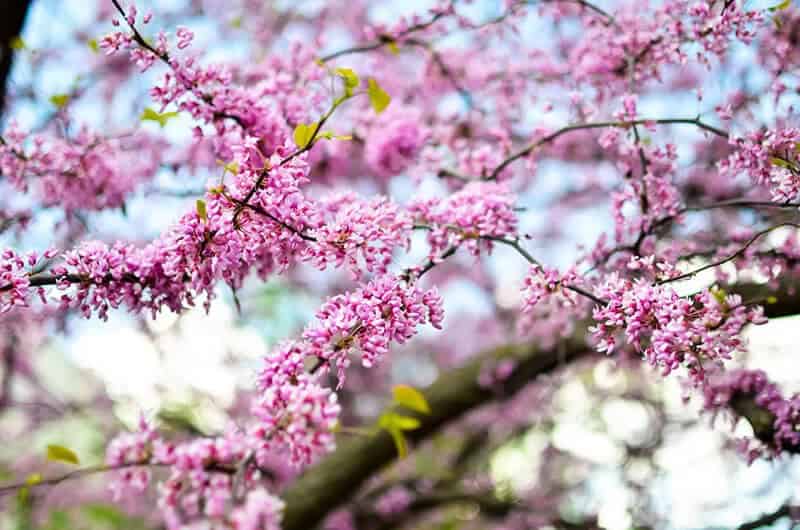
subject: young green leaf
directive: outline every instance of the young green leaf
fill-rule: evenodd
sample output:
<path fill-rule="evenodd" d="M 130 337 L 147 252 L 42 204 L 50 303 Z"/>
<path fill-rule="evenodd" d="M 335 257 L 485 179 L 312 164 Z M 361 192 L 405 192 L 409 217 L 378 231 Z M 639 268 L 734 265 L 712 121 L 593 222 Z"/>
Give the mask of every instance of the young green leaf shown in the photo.
<path fill-rule="evenodd" d="M 421 425 L 419 420 L 416 418 L 405 416 L 392 412 L 388 412 L 381 415 L 379 419 L 379 427 L 390 431 L 390 430 L 394 429 L 402 431 L 408 431 L 418 429 Z"/>
<path fill-rule="evenodd" d="M 95 53 L 99 53 L 100 50 L 98 41 L 94 38 L 87 40 L 87 44 L 91 50 Z"/>
<path fill-rule="evenodd" d="M 343 79 L 345 87 L 345 93 L 349 98 L 352 94 L 354 89 L 359 85 L 360 81 L 358 76 L 353 69 L 340 67 L 335 70 L 336 74 Z"/>
<path fill-rule="evenodd" d="M 298 148 L 306 148 L 312 140 L 317 126 L 316 122 L 309 124 L 299 123 L 294 130 L 293 138 Z"/>
<path fill-rule="evenodd" d="M 237 175 L 239 171 L 239 164 L 235 161 L 227 162 L 227 163 L 223 160 L 217 158 L 217 165 L 222 166 L 224 171 L 229 172 L 235 175 Z"/>
<path fill-rule="evenodd" d="M 49 100 L 52 104 L 58 108 L 62 108 L 69 102 L 70 98 L 69 94 L 55 94 L 50 97 Z"/>
<path fill-rule="evenodd" d="M 140 121 L 153 121 L 159 124 L 163 128 L 169 120 L 179 115 L 179 112 L 170 112 L 160 113 L 156 111 L 149 107 L 146 107 L 140 117 Z"/>
<path fill-rule="evenodd" d="M 407 456 L 408 452 L 407 442 L 403 434 L 400 430 L 396 429 L 390 429 L 388 431 L 393 440 L 395 446 L 397 450 L 399 458 L 402 459 Z"/>
<path fill-rule="evenodd" d="M 773 165 L 789 169 L 792 169 L 793 166 L 792 163 L 782 158 L 778 157 L 770 157 L 770 161 Z"/>
<path fill-rule="evenodd" d="M 406 385 L 396 385 L 393 389 L 394 403 L 414 411 L 426 414 L 430 414 L 431 411 L 428 403 L 422 393 L 410 386 Z"/>
<path fill-rule="evenodd" d="M 403 431 L 415 430 L 419 428 L 421 424 L 419 420 L 415 418 L 407 416 L 395 415 L 392 421 L 395 427 L 400 430 Z"/>
<path fill-rule="evenodd" d="M 28 48 L 25 42 L 21 36 L 15 36 L 10 40 L 9 44 L 12 50 L 22 50 Z"/>
<path fill-rule="evenodd" d="M 378 84 L 374 78 L 368 78 L 368 87 L 367 91 L 372 106 L 376 113 L 381 113 L 387 108 L 391 100 L 391 98 Z"/>
<path fill-rule="evenodd" d="M 387 43 L 387 46 L 389 50 L 392 54 L 397 55 L 399 54 L 399 48 L 396 42 L 397 41 L 392 40 Z"/>
<path fill-rule="evenodd" d="M 783 1 L 776 5 L 767 9 L 772 12 L 788 9 L 791 5 L 791 0 L 783 0 Z"/>
<path fill-rule="evenodd" d="M 207 222 L 208 218 L 207 213 L 207 207 L 205 201 L 201 199 L 197 199 L 196 204 L 196 210 L 199 217 L 203 222 Z"/>
<path fill-rule="evenodd" d="M 59 461 L 76 465 L 79 465 L 79 460 L 76 454 L 71 450 L 63 446 L 51 444 L 47 446 L 47 456 L 48 460 Z"/>

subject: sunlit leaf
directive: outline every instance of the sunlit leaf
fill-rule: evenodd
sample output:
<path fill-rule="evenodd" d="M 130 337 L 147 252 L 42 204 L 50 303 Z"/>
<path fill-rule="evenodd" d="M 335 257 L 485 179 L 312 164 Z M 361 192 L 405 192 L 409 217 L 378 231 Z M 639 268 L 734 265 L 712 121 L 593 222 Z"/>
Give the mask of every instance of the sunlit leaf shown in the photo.
<path fill-rule="evenodd" d="M 399 458 L 403 459 L 407 456 L 408 450 L 407 443 L 403 434 L 400 430 L 395 429 L 391 429 L 388 431 L 391 436 L 398 453 Z"/>
<path fill-rule="evenodd" d="M 59 445 L 52 444 L 47 446 L 47 459 L 54 461 L 59 461 L 77 465 L 79 462 L 78 456 L 70 449 Z"/>
<path fill-rule="evenodd" d="M 770 161 L 773 165 L 781 167 L 788 169 L 793 169 L 793 164 L 787 160 L 784 159 L 779 157 L 770 157 Z"/>
<path fill-rule="evenodd" d="M 428 403 L 422 393 L 410 386 L 406 385 L 396 385 L 393 389 L 394 403 L 415 411 L 426 414 L 430 414 L 431 411 Z"/>
<path fill-rule="evenodd" d="M 202 199 L 197 199 L 196 204 L 196 209 L 198 216 L 202 221 L 206 222 L 208 219 L 206 202 Z"/>
<path fill-rule="evenodd" d="M 322 131 L 316 135 L 320 138 L 334 140 L 338 140 L 347 141 L 352 140 L 352 135 L 338 135 L 331 131 Z"/>
<path fill-rule="evenodd" d="M 95 53 L 99 53 L 100 48 L 97 39 L 94 39 L 94 38 L 87 41 L 87 44 L 91 50 Z"/>
<path fill-rule="evenodd" d="M 62 108 L 69 102 L 70 98 L 69 94 L 55 94 L 50 97 L 49 100 L 52 104 L 58 108 Z"/>
<path fill-rule="evenodd" d="M 293 138 L 298 148 L 305 148 L 312 141 L 317 125 L 316 123 L 307 124 L 299 123 L 294 130 Z"/>
<path fill-rule="evenodd" d="M 777 11 L 784 10 L 790 7 L 792 3 L 792 0 L 783 0 L 783 1 L 776 5 L 769 8 L 768 7 L 769 11 L 773 12 Z"/>
<path fill-rule="evenodd" d="M 170 112 L 160 113 L 149 107 L 146 107 L 140 117 L 140 121 L 153 121 L 159 124 L 163 128 L 169 120 L 179 115 L 179 112 Z"/>
<path fill-rule="evenodd" d="M 406 431 L 418 429 L 421 425 L 419 420 L 416 418 L 401 415 L 396 413 L 389 412 L 381 415 L 379 419 L 379 426 L 387 430 L 398 429 L 396 430 Z"/>
<path fill-rule="evenodd" d="M 28 48 L 25 42 L 21 36 L 15 36 L 10 40 L 9 44 L 12 49 L 17 50 L 22 50 Z"/>
<path fill-rule="evenodd" d="M 352 95 L 354 89 L 359 86 L 360 80 L 358 76 L 355 71 L 349 68 L 340 67 L 335 70 L 336 74 L 343 79 L 345 87 L 345 92 L 348 97 Z"/>
<path fill-rule="evenodd" d="M 376 113 L 381 113 L 387 108 L 391 101 L 391 97 L 380 87 L 374 78 L 368 78 L 368 94 L 372 106 Z"/>

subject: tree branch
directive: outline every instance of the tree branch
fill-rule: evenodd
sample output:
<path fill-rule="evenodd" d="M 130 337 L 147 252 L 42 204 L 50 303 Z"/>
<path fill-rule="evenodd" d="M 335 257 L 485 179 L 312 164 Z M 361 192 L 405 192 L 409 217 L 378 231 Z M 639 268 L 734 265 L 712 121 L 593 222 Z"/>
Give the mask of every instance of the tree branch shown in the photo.
<path fill-rule="evenodd" d="M 795 507 L 788 505 L 783 505 L 773 512 L 762 516 L 752 521 L 746 523 L 739 526 L 737 530 L 755 530 L 774 523 L 785 517 L 789 517 Z"/>
<path fill-rule="evenodd" d="M 500 347 L 483 353 L 474 360 L 455 370 L 444 374 L 424 392 L 433 413 L 428 416 L 417 415 L 421 424 L 419 429 L 406 433 L 411 442 L 421 442 L 464 414 L 493 400 L 506 399 L 538 377 L 551 372 L 564 364 L 590 354 L 584 342 L 585 333 L 581 324 L 578 332 L 552 350 L 542 351 L 531 345 Z M 331 454 L 297 480 L 284 494 L 286 505 L 283 523 L 283 530 L 305 530 L 318 524 L 326 515 L 347 502 L 376 471 L 392 463 L 397 457 L 393 440 L 384 430 L 368 437 L 361 437 L 345 441 Z M 515 359 L 517 363 L 513 371 L 499 388 L 485 388 L 478 383 L 479 374 L 486 363 L 496 362 L 503 359 Z M 780 289 L 775 303 L 765 305 L 765 315 L 771 318 L 800 314 L 800 297 L 794 296 L 794 286 L 787 284 Z M 761 299 L 771 292 L 765 285 L 745 284 L 729 290 L 741 294 L 744 299 Z"/>
<path fill-rule="evenodd" d="M 433 412 L 429 415 L 416 415 L 421 424 L 419 429 L 406 433 L 409 441 L 420 442 L 469 411 L 496 399 L 506 399 L 537 377 L 553 371 L 563 364 L 588 354 L 588 350 L 583 341 L 584 333 L 576 333 L 574 338 L 549 351 L 541 351 L 532 345 L 500 347 L 484 353 L 462 367 L 443 375 L 423 392 Z M 329 513 L 350 499 L 364 482 L 378 470 L 396 460 L 397 454 L 393 441 L 387 432 L 381 431 L 368 437 L 349 440 L 341 444 L 337 450 L 311 469 L 291 486 L 284 495 L 286 506 L 282 526 L 283 530 L 304 530 L 314 527 Z M 499 387 L 483 387 L 477 381 L 485 364 L 497 362 L 503 359 L 516 359 L 515 369 Z"/>
<path fill-rule="evenodd" d="M 32 0 L 15 0 L 10 2 L 6 2 L 3 7 L 3 15 L 0 19 L 0 116 L 4 112 L 6 104 L 7 88 L 8 80 L 13 64 L 14 50 L 12 47 L 12 40 L 16 37 L 20 35 Z"/>

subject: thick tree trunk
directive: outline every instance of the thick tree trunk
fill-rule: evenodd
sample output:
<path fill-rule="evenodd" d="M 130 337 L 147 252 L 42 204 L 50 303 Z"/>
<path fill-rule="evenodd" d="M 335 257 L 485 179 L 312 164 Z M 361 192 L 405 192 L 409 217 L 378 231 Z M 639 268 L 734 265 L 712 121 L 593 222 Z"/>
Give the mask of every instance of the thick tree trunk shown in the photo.
<path fill-rule="evenodd" d="M 586 323 L 571 338 L 550 351 L 542 351 L 531 345 L 501 347 L 484 353 L 458 369 L 444 374 L 424 392 L 432 410 L 429 416 L 418 416 L 422 426 L 417 430 L 408 432 L 409 442 L 421 442 L 466 413 L 491 401 L 510 397 L 539 376 L 549 373 L 566 363 L 591 353 L 584 342 Z M 282 527 L 285 530 L 307 530 L 315 527 L 325 516 L 351 499 L 368 478 L 398 458 L 391 436 L 383 431 L 371 436 L 356 438 L 341 442 L 337 450 L 308 471 L 284 493 L 286 505 Z M 777 299 L 765 305 L 765 315 L 774 318 L 800 314 L 800 298 L 796 294 L 796 284 L 782 286 L 777 295 Z M 513 372 L 500 388 L 485 388 L 478 384 L 478 377 L 485 364 L 512 357 L 518 362 Z M 770 292 L 763 284 L 745 284 L 730 290 L 741 294 L 744 300 L 764 300 Z M 753 421 L 750 416 L 744 415 L 748 421 Z"/>
<path fill-rule="evenodd" d="M 423 392 L 433 412 L 429 415 L 416 415 L 421 423 L 420 429 L 407 432 L 408 441 L 412 443 L 424 440 L 467 412 L 493 400 L 508 398 L 540 375 L 550 373 L 560 366 L 590 352 L 581 341 L 571 340 L 550 351 L 540 351 L 532 345 L 501 347 L 479 355 L 476 359 L 453 371 L 443 375 Z M 352 439 L 341 443 L 338 449 L 299 479 L 284 495 L 286 506 L 282 526 L 283 530 L 307 530 L 313 528 L 329 513 L 350 499 L 364 482 L 379 470 L 398 458 L 392 439 L 384 430 L 374 435 Z M 477 383 L 482 367 L 502 359 L 515 359 L 515 369 L 499 387 L 486 388 Z M 579 332 L 576 337 L 584 336 Z"/>
<path fill-rule="evenodd" d="M 5 110 L 9 76 L 13 65 L 13 60 L 15 51 L 12 47 L 12 42 L 15 37 L 19 36 L 23 28 L 26 16 L 32 3 L 32 0 L 3 0 L 3 4 L 0 10 L 0 117 Z"/>

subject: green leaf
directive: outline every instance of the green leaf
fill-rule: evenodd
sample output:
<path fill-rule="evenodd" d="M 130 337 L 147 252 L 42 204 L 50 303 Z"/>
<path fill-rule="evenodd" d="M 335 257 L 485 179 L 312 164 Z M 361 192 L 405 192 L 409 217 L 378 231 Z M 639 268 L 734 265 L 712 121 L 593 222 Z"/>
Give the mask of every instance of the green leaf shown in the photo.
<path fill-rule="evenodd" d="M 62 108 L 69 102 L 70 98 L 70 94 L 55 94 L 50 97 L 49 100 L 52 104 L 58 108 Z"/>
<path fill-rule="evenodd" d="M 35 485 L 41 483 L 43 479 L 41 474 L 37 473 L 32 473 L 26 478 L 25 483 L 30 486 Z"/>
<path fill-rule="evenodd" d="M 315 122 L 310 124 L 299 123 L 294 130 L 293 137 L 298 148 L 306 148 L 312 140 L 315 132 L 317 128 L 317 124 Z"/>
<path fill-rule="evenodd" d="M 149 107 L 146 107 L 140 117 L 140 121 L 152 121 L 156 122 L 163 128 L 169 120 L 179 115 L 179 112 L 170 112 L 160 113 L 156 111 Z"/>
<path fill-rule="evenodd" d="M 388 431 L 391 436 L 398 453 L 399 458 L 401 459 L 405 458 L 408 454 L 408 449 L 407 442 L 402 432 L 396 429 L 391 429 Z"/>
<path fill-rule="evenodd" d="M 358 76 L 355 71 L 349 68 L 340 67 L 335 70 L 336 74 L 343 79 L 345 87 L 345 93 L 348 97 L 352 95 L 354 89 L 359 86 L 360 80 Z"/>
<path fill-rule="evenodd" d="M 95 53 L 99 53 L 100 50 L 98 40 L 94 38 L 87 41 L 87 44 L 91 50 Z"/>
<path fill-rule="evenodd" d="M 207 222 L 208 218 L 207 213 L 207 207 L 205 201 L 202 199 L 197 199 L 196 204 L 196 210 L 199 217 L 203 222 Z"/>
<path fill-rule="evenodd" d="M 76 454 L 71 450 L 65 447 L 58 445 L 47 445 L 47 459 L 54 461 L 59 461 L 76 465 L 79 465 L 79 460 Z"/>
<path fill-rule="evenodd" d="M 770 161 L 773 165 L 789 169 L 793 169 L 793 165 L 788 161 L 782 158 L 778 157 L 770 157 L 769 159 Z"/>
<path fill-rule="evenodd" d="M 391 100 L 391 98 L 378 84 L 374 78 L 368 78 L 368 87 L 367 91 L 372 106 L 376 113 L 380 114 L 382 112 L 387 108 Z"/>
<path fill-rule="evenodd" d="M 393 390 L 394 403 L 415 411 L 426 414 L 430 414 L 431 410 L 429 405 L 422 393 L 410 386 L 406 385 L 396 385 Z"/>
<path fill-rule="evenodd" d="M 416 418 L 405 416 L 398 416 L 394 420 L 395 424 L 397 428 L 403 431 L 415 430 L 419 428 L 421 424 L 419 420 Z"/>
<path fill-rule="evenodd" d="M 387 43 L 388 48 L 392 54 L 397 55 L 399 54 L 399 48 L 396 42 L 397 41 L 392 40 Z"/>
<path fill-rule="evenodd" d="M 11 39 L 9 43 L 10 47 L 14 50 L 23 50 L 27 48 L 25 41 L 23 40 L 21 36 L 16 36 Z"/>
<path fill-rule="evenodd" d="M 339 140 L 348 141 L 353 139 L 352 135 L 338 135 L 331 131 L 323 131 L 319 133 L 318 132 L 317 137 L 332 140 Z"/>
<path fill-rule="evenodd" d="M 782 2 L 772 7 L 768 8 L 769 11 L 773 12 L 777 11 L 784 10 L 790 7 L 792 2 L 791 0 L 783 0 Z"/>
<path fill-rule="evenodd" d="M 392 438 L 398 454 L 401 459 L 406 457 L 408 453 L 408 443 L 402 431 L 413 430 L 420 426 L 420 422 L 415 418 L 404 416 L 390 412 L 380 415 L 378 422 L 378 426 L 388 432 Z"/>
<path fill-rule="evenodd" d="M 725 290 L 717 287 L 711 287 L 710 292 L 715 299 L 719 304 L 724 304 L 727 293 Z"/>
<path fill-rule="evenodd" d="M 229 172 L 235 175 L 237 175 L 239 171 L 239 166 L 236 161 L 232 161 L 227 163 L 222 160 L 218 159 L 217 162 L 218 165 L 223 167 L 225 172 Z"/>
<path fill-rule="evenodd" d="M 406 431 L 418 429 L 421 425 L 419 420 L 416 418 L 405 416 L 392 412 L 388 412 L 381 415 L 379 419 L 379 427 L 390 431 L 394 429 L 402 431 Z"/>

